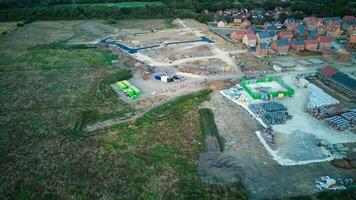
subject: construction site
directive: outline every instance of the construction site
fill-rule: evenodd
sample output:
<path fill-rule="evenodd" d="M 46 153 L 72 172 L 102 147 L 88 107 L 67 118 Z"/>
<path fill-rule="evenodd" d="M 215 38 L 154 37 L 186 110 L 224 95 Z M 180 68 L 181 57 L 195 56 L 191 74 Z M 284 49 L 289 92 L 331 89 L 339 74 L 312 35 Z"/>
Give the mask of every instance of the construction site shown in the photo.
<path fill-rule="evenodd" d="M 355 102 L 349 99 L 339 98 L 345 87 L 329 87 L 323 83 L 330 76 L 321 76 L 318 70 L 328 65 L 332 65 L 350 75 L 350 79 L 354 79 L 355 68 L 350 65 L 334 62 L 332 57 L 318 55 L 312 56 L 291 55 L 285 56 L 256 57 L 242 46 L 216 35 L 205 26 L 195 21 L 178 19 L 174 21 L 178 28 L 141 33 L 125 30 L 125 33 L 109 36 L 100 40 L 99 45 L 110 48 L 119 55 L 121 60 L 127 60 L 127 65 L 134 70 L 133 78 L 126 82 L 119 82 L 112 85 L 119 97 L 140 109 L 148 109 L 167 100 L 207 88 L 213 88 L 210 100 L 202 104 L 201 108 L 207 108 L 213 111 L 217 129 L 219 133 L 218 140 L 210 138 L 205 141 L 209 150 L 198 158 L 198 172 L 203 180 L 210 183 L 231 184 L 240 180 L 253 199 L 278 198 L 284 195 L 289 196 L 307 195 L 342 187 L 338 185 L 325 187 L 315 182 L 325 175 L 341 178 L 356 178 L 356 155 L 356 117 Z M 219 142 L 224 144 L 224 150 L 218 147 Z M 289 178 L 288 185 L 284 180 L 287 175 Z M 346 87 L 352 91 L 355 87 Z"/>

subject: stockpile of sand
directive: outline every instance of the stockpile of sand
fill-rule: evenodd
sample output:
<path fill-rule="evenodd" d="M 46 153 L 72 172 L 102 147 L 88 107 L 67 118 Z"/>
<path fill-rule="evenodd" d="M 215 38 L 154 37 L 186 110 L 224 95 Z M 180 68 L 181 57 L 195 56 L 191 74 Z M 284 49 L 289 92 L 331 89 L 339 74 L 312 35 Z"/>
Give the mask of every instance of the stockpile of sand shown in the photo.
<path fill-rule="evenodd" d="M 314 135 L 310 133 L 306 133 L 300 130 L 296 130 L 291 134 L 279 134 L 281 133 L 276 134 L 276 142 L 278 147 L 278 153 L 282 158 L 287 159 L 298 162 L 300 161 L 317 160 L 324 159 L 328 157 L 324 152 L 317 144 L 317 139 Z"/>

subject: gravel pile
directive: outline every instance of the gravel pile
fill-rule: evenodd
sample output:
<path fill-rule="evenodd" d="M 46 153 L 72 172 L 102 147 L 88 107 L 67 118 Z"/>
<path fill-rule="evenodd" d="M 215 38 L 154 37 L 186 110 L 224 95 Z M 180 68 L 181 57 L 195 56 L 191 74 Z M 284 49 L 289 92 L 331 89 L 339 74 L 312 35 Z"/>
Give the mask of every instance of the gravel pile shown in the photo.
<path fill-rule="evenodd" d="M 278 152 L 282 158 L 293 160 L 297 162 L 300 161 L 315 160 L 320 159 L 324 159 L 328 157 L 317 144 L 318 140 L 313 134 L 307 133 L 300 130 L 295 130 L 292 134 L 288 135 L 284 134 L 276 134 L 276 138 L 277 146 L 279 147 Z"/>

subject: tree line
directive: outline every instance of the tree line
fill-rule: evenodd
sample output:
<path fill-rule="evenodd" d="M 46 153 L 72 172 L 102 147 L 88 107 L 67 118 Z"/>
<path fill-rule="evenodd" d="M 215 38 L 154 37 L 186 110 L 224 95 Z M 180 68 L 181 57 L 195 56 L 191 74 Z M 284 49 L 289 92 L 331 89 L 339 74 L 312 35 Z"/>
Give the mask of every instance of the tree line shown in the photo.
<path fill-rule="evenodd" d="M 107 3 L 128 2 L 133 0 L 0 0 L 0 21 L 31 20 L 43 20 L 88 19 L 125 19 L 134 18 L 141 19 L 164 18 L 173 18 L 177 17 L 184 18 L 194 18 L 202 22 L 204 22 L 212 20 L 212 15 L 206 14 L 204 10 L 214 11 L 232 8 L 245 8 L 250 9 L 260 7 L 269 10 L 279 7 L 291 7 L 293 11 L 302 11 L 307 15 L 314 15 L 319 17 L 328 16 L 334 16 L 355 15 L 355 5 L 352 1 L 344 0 L 298 0 L 290 1 L 270 0 L 264 3 L 260 3 L 249 0 L 240 0 L 238 4 L 233 0 L 160 0 L 165 4 L 161 5 L 155 5 L 138 8 L 118 8 L 106 6 L 54 6 L 59 4 L 78 3 L 76 4 L 87 3 Z M 139 0 L 142 1 L 154 1 L 152 0 Z"/>

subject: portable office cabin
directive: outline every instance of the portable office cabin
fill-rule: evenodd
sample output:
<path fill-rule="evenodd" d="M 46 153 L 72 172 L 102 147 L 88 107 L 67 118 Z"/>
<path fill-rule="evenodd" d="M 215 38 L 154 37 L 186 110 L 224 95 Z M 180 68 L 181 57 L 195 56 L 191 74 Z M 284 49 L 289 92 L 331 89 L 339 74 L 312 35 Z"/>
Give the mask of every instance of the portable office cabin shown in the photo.
<path fill-rule="evenodd" d="M 128 88 L 124 83 L 121 82 L 123 81 L 118 81 L 120 82 L 116 82 L 116 84 L 115 84 L 117 88 L 121 91 L 123 91 Z"/>
<path fill-rule="evenodd" d="M 131 88 L 134 92 L 136 96 L 139 96 L 141 93 L 141 91 L 137 88 L 134 86 L 131 87 Z"/>
<path fill-rule="evenodd" d="M 126 80 L 122 81 L 122 83 L 126 85 L 128 88 L 132 87 L 132 85 Z"/>

